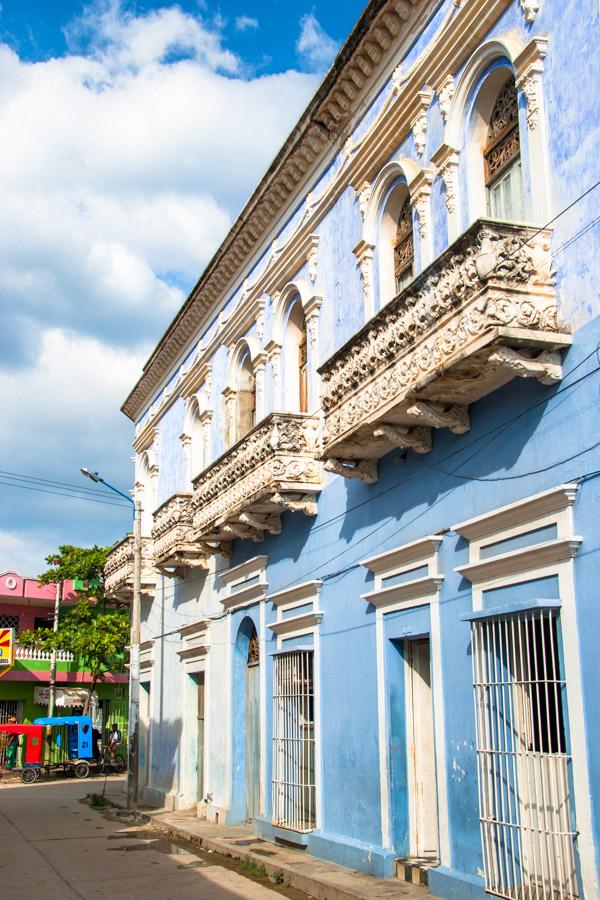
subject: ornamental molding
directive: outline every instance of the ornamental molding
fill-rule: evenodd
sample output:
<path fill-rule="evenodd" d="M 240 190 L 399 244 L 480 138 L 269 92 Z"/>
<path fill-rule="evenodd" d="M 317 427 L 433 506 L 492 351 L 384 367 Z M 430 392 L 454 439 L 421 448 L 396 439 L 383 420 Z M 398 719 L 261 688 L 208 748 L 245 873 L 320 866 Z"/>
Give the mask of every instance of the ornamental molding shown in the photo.
<path fill-rule="evenodd" d="M 456 89 L 456 83 L 454 77 L 450 74 L 448 74 L 441 84 L 437 92 L 438 98 L 438 104 L 444 123 L 446 123 Z"/>
<path fill-rule="evenodd" d="M 431 221 L 430 202 L 432 186 L 435 175 L 434 169 L 423 169 L 419 173 L 411 182 L 408 187 L 411 203 L 417 214 L 418 224 L 418 228 L 421 239 L 425 239 L 429 236 L 431 229 Z"/>
<path fill-rule="evenodd" d="M 134 557 L 134 535 L 128 534 L 109 551 L 104 569 L 105 585 L 105 591 L 107 595 L 118 600 L 129 602 L 133 595 Z M 156 584 L 156 577 L 153 570 L 153 553 L 151 539 L 142 537 L 142 562 L 141 583 L 142 593 L 152 595 Z"/>
<path fill-rule="evenodd" d="M 490 583 L 497 579 L 523 574 L 538 569 L 556 565 L 574 558 L 583 540 L 582 536 L 570 535 L 494 556 L 455 568 L 456 572 L 473 584 L 480 587 Z"/>
<path fill-rule="evenodd" d="M 470 542 L 478 541 L 491 535 L 501 535 L 520 525 L 526 530 L 528 524 L 573 507 L 577 497 L 579 485 L 574 482 L 563 484 L 551 489 L 493 510 L 487 513 L 452 526 L 451 530 L 459 534 Z"/>
<path fill-rule="evenodd" d="M 359 268 L 367 316 L 373 315 L 374 307 L 374 300 L 373 267 L 375 244 L 361 240 L 353 250 Z"/>
<path fill-rule="evenodd" d="M 261 422 L 195 479 L 192 501 L 194 527 L 197 539 L 230 541 L 238 537 L 261 541 L 265 532 L 278 533 L 281 527 L 279 517 L 287 495 L 292 502 L 300 503 L 307 514 L 313 514 L 309 501 L 321 488 L 321 467 L 316 457 L 320 446 L 319 421 L 317 417 L 288 413 L 272 413 Z"/>
<path fill-rule="evenodd" d="M 520 0 L 520 4 L 526 21 L 530 24 L 534 22 L 540 9 L 540 0 Z"/>
<path fill-rule="evenodd" d="M 361 217 L 363 222 L 364 222 L 373 188 L 372 184 L 368 181 L 365 181 L 357 191 L 355 191 L 358 200 Z"/>
<path fill-rule="evenodd" d="M 454 214 L 457 209 L 458 176 L 459 156 L 459 152 L 453 147 L 444 143 L 432 156 L 431 159 L 444 183 L 445 191 L 444 201 L 449 214 Z"/>
<path fill-rule="evenodd" d="M 544 37 L 537 37 L 530 42 L 515 60 L 516 86 L 525 96 L 527 107 L 527 122 L 529 130 L 535 130 L 539 124 L 542 108 L 542 77 L 544 66 L 544 60 L 547 54 L 548 39 Z"/>
<path fill-rule="evenodd" d="M 419 110 L 411 125 L 411 129 L 416 149 L 419 156 L 421 156 L 425 153 L 427 138 L 427 113 L 434 95 L 433 90 L 428 88 L 419 91 Z"/>
<path fill-rule="evenodd" d="M 322 187 L 311 189 L 310 204 L 305 203 L 296 227 L 279 247 L 278 266 L 293 256 L 302 240 L 314 229 L 348 185 L 361 185 L 375 175 L 406 135 L 422 107 L 419 95 L 423 85 L 439 83 L 440 71 L 457 71 L 473 52 L 512 0 L 465 0 L 453 4 L 432 39 L 406 72 L 397 67 L 397 58 L 414 38 L 414 26 L 426 19 L 426 11 L 439 5 L 421 0 L 392 0 L 382 4 L 376 14 L 369 8 L 350 37 L 310 109 L 283 148 L 274 167 L 269 171 L 149 360 L 142 375 L 121 408 L 134 421 L 185 352 L 186 348 L 240 281 L 266 239 L 289 208 L 291 199 L 308 177 L 308 168 L 327 165 L 338 150 L 331 137 L 344 131 L 350 121 L 358 123 L 364 115 L 366 90 L 387 92 L 387 98 L 375 119 L 347 148 L 352 152 Z M 389 39 L 389 23 L 397 19 L 403 23 L 394 40 Z M 394 78 L 390 78 L 392 67 L 396 66 Z"/>
<path fill-rule="evenodd" d="M 552 354 L 571 340 L 561 331 L 550 269 L 550 232 L 480 219 L 321 367 L 324 420 L 324 453 L 331 461 L 330 471 L 339 471 L 340 464 L 346 467 L 346 477 L 357 477 L 348 469 L 362 458 L 358 450 L 346 459 L 342 447 L 364 443 L 372 448 L 365 456 L 381 456 L 393 446 L 408 446 L 425 453 L 427 439 L 424 431 L 385 423 L 386 410 L 399 409 L 408 427 L 425 421 L 434 427 L 451 424 L 460 431 L 469 428 L 465 408 L 474 396 L 481 396 L 481 379 L 489 378 L 488 392 L 517 374 L 552 380 L 560 377 L 558 356 Z M 452 368 L 473 353 L 480 372 L 469 377 L 453 375 Z M 446 377 L 449 386 L 438 397 L 435 386 Z M 524 337 L 518 350 L 509 345 L 522 331 Z M 427 408 L 414 402 L 428 401 Z M 442 409 L 435 404 L 441 395 Z M 428 394 L 417 396 L 426 386 Z"/>
<path fill-rule="evenodd" d="M 182 492 L 173 495 L 157 509 L 153 516 L 152 541 L 155 568 L 161 573 L 181 577 L 184 569 L 200 566 L 204 568 L 208 567 L 209 554 L 195 540 L 191 502 L 191 493 Z"/>

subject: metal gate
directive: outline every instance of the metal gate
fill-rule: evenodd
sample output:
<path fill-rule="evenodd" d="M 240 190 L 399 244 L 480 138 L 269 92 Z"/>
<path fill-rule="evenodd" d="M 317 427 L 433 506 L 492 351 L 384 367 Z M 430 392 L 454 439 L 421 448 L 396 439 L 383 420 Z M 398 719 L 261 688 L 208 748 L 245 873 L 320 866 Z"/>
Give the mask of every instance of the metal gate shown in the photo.
<path fill-rule="evenodd" d="M 480 817 L 487 891 L 511 900 L 573 900 L 578 897 L 574 842 L 575 832 L 571 819 L 570 756 L 566 753 L 565 718 L 563 707 L 564 681 L 560 675 L 556 620 L 552 610 L 537 610 L 490 620 L 473 621 L 472 627 Z"/>
<path fill-rule="evenodd" d="M 316 828 L 315 807 L 315 751 L 314 726 L 313 651 L 297 651 L 274 658 L 273 754 L 273 823 L 300 832 L 306 832 Z"/>

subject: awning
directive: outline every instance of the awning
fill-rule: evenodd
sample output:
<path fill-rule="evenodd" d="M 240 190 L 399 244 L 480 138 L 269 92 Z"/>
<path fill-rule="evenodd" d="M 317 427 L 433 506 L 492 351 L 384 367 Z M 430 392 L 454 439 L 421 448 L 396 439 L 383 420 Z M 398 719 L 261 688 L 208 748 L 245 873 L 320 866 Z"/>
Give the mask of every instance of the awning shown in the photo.
<path fill-rule="evenodd" d="M 89 692 L 83 688 L 67 688 L 57 687 L 55 691 L 55 706 L 63 708 L 83 707 L 86 701 Z M 38 705 L 47 706 L 49 701 L 50 687 L 45 685 L 43 686 L 35 686 L 34 691 L 33 702 Z"/>

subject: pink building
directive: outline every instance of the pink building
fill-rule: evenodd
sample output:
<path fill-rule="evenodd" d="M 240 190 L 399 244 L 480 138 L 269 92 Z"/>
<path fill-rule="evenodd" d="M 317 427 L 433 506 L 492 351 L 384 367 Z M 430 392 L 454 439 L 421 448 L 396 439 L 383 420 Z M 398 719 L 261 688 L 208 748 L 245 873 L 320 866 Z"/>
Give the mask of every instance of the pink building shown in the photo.
<path fill-rule="evenodd" d="M 50 672 L 50 653 L 17 646 L 14 667 L 0 678 L 0 723 L 13 714 L 21 721 L 30 721 L 47 713 Z M 0 572 L 0 628 L 12 628 L 19 636 L 23 631 L 52 627 L 56 592 L 55 585 L 40 585 L 36 578 L 27 578 L 14 571 Z M 91 676 L 71 653 L 61 650 L 57 655 L 56 690 L 57 713 L 77 714 L 83 704 Z M 126 730 L 128 674 L 124 673 L 110 673 L 97 686 L 93 713 L 97 724 L 104 730 L 108 721 L 117 721 Z M 72 581 L 64 581 L 61 602 L 65 606 L 73 605 L 78 599 Z"/>

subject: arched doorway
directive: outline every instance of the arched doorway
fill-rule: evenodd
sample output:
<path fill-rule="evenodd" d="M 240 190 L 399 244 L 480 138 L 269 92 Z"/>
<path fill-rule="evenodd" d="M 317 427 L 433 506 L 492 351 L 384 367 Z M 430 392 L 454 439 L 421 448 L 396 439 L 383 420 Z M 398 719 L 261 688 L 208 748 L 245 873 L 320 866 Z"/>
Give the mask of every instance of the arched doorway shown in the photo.
<path fill-rule="evenodd" d="M 260 682 L 259 678 L 260 662 L 259 639 L 254 625 L 249 636 L 248 652 L 246 666 L 246 817 L 250 822 L 260 811 Z"/>

